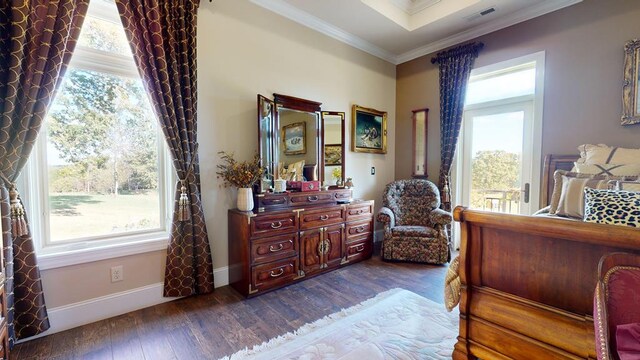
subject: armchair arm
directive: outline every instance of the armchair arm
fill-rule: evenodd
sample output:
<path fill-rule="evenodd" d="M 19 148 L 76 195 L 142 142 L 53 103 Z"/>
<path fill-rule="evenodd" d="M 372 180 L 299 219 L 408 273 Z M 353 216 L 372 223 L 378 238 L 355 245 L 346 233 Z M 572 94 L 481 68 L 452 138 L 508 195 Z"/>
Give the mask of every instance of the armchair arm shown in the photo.
<path fill-rule="evenodd" d="M 433 224 L 446 225 L 450 224 L 452 221 L 452 214 L 441 209 L 437 208 L 436 208 L 429 214 L 429 218 Z"/>
<path fill-rule="evenodd" d="M 390 209 L 386 207 L 382 207 L 379 211 L 377 215 L 377 221 L 381 222 L 385 224 L 385 227 L 393 228 L 395 225 L 395 217 L 394 213 Z"/>

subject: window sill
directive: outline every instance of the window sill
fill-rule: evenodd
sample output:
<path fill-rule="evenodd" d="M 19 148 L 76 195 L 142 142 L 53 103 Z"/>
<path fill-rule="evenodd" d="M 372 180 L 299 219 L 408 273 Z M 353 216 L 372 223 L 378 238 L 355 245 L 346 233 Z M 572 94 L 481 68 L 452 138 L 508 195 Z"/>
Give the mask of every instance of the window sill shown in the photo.
<path fill-rule="evenodd" d="M 74 250 L 58 249 L 45 250 L 41 253 L 37 255 L 38 263 L 40 270 L 46 270 L 109 259 L 163 250 L 167 249 L 168 239 L 166 235 L 161 237 L 147 240 L 91 247 L 87 248 Z"/>

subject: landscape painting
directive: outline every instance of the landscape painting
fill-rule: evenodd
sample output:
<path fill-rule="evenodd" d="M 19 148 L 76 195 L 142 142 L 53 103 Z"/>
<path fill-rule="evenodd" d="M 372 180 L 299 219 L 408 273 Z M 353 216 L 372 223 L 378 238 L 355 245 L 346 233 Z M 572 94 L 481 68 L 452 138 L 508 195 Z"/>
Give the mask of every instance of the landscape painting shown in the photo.
<path fill-rule="evenodd" d="M 387 114 L 388 113 L 355 105 L 354 104 L 352 118 L 352 151 L 357 152 L 365 152 L 386 154 L 387 150 L 386 137 L 386 126 Z"/>
<path fill-rule="evenodd" d="M 342 165 L 342 144 L 326 144 L 324 148 L 324 152 L 325 166 Z"/>
<path fill-rule="evenodd" d="M 283 127 L 283 133 L 284 153 L 287 155 L 306 154 L 306 145 L 305 141 L 306 137 L 306 122 L 299 122 L 297 123 L 290 124 Z"/>

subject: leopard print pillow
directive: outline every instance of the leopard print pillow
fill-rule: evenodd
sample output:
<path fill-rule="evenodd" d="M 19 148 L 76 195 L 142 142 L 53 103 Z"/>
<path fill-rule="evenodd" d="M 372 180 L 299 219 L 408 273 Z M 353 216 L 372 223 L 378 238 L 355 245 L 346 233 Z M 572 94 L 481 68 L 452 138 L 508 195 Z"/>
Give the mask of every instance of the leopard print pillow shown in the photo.
<path fill-rule="evenodd" d="M 588 222 L 626 226 L 640 228 L 640 192 L 604 190 L 585 188 L 585 204 L 584 221 Z"/>

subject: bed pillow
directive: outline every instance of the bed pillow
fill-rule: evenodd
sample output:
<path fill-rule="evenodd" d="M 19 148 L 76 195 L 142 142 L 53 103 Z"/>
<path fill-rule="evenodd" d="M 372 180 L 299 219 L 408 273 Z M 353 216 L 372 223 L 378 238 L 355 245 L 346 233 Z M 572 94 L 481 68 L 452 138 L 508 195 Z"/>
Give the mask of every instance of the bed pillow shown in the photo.
<path fill-rule="evenodd" d="M 554 214 L 558 216 L 582 219 L 584 215 L 584 192 L 586 188 L 597 189 L 609 189 L 609 179 L 597 177 L 598 178 L 584 178 L 568 177 L 564 175 L 562 177 L 562 187 L 561 194 L 556 211 Z"/>
<path fill-rule="evenodd" d="M 559 204 L 562 192 L 563 186 L 563 176 L 570 178 L 592 178 L 598 180 L 613 180 L 636 181 L 639 179 L 639 176 L 608 176 L 588 174 L 579 173 L 566 171 L 567 170 L 556 170 L 554 173 L 554 185 L 549 205 L 550 206 L 549 213 L 552 214 L 556 214 Z"/>
<path fill-rule="evenodd" d="M 599 144 L 595 145 L 591 144 L 583 144 L 578 147 L 581 158 L 577 161 L 578 163 L 593 164 L 636 164 L 640 163 L 640 149 L 635 149 L 616 147 L 611 147 L 604 144 Z"/>
<path fill-rule="evenodd" d="M 574 168 L 577 173 L 584 174 L 604 175 L 609 176 L 636 176 L 640 175 L 640 162 L 635 164 L 585 164 L 576 162 L 574 164 Z"/>
<path fill-rule="evenodd" d="M 640 192 L 640 182 L 624 181 L 618 181 L 617 184 L 617 188 L 618 190 L 622 190 L 636 192 Z"/>
<path fill-rule="evenodd" d="M 595 223 L 634 227 L 636 228 L 640 227 L 640 193 L 634 192 L 622 191 L 604 190 L 585 188 L 585 204 L 584 221 Z"/>

